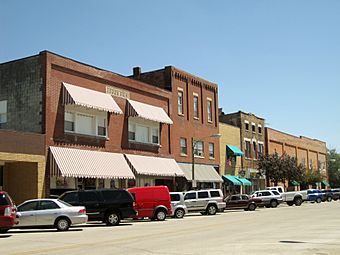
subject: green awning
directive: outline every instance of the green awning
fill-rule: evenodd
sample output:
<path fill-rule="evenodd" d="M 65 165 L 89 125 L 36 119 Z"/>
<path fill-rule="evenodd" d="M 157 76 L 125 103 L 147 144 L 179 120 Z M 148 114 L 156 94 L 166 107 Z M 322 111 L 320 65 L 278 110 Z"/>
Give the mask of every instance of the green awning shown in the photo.
<path fill-rule="evenodd" d="M 237 146 L 227 145 L 227 153 L 230 155 L 239 156 L 243 156 L 244 154 Z"/>
<path fill-rule="evenodd" d="M 293 181 L 289 182 L 294 186 L 299 186 L 301 184 L 299 182 L 295 181 Z"/>
<path fill-rule="evenodd" d="M 323 180 L 322 182 L 326 187 L 327 185 L 327 187 L 331 185 L 325 180 Z"/>
<path fill-rule="evenodd" d="M 242 184 L 242 185 L 247 186 L 251 186 L 252 184 L 252 182 L 247 179 L 239 177 L 236 177 L 238 181 L 239 180 Z"/>
<path fill-rule="evenodd" d="M 238 180 L 236 176 L 227 175 L 223 175 L 222 178 L 225 182 L 229 182 L 233 184 L 233 185 L 240 186 L 243 184 Z"/>

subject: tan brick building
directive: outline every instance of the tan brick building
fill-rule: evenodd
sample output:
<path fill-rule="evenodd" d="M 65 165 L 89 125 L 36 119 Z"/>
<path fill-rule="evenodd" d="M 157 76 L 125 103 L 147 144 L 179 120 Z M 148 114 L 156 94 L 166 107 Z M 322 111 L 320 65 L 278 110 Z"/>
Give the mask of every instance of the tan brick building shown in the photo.
<path fill-rule="evenodd" d="M 326 161 L 327 150 L 325 142 L 315 139 L 307 138 L 309 137 L 299 136 L 299 137 L 292 135 L 270 128 L 265 128 L 266 138 L 266 153 L 269 154 L 277 153 L 281 155 L 285 153 L 292 157 L 294 157 L 297 159 L 297 163 L 305 166 L 309 170 L 313 170 L 320 171 L 323 175 L 326 181 L 328 180 L 327 166 Z"/>

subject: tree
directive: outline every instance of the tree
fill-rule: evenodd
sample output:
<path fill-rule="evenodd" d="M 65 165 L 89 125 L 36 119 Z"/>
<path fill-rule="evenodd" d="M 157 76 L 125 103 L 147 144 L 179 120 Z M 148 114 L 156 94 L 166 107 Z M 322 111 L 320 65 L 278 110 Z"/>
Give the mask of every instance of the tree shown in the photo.
<path fill-rule="evenodd" d="M 332 149 L 327 151 L 327 156 L 328 174 L 329 180 L 331 187 L 340 187 L 340 154 L 334 149 Z"/>

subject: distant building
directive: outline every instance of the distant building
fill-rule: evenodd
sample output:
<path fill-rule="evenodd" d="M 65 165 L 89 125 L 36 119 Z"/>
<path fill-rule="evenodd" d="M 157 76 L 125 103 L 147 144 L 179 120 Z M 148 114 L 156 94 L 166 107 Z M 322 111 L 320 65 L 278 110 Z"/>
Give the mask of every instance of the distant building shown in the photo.
<path fill-rule="evenodd" d="M 328 178 L 326 158 L 327 152 L 326 143 L 322 141 L 302 136 L 299 137 L 292 135 L 270 128 L 265 128 L 266 138 L 266 153 L 269 154 L 278 153 L 278 155 L 286 154 L 297 159 L 297 163 L 305 166 L 307 170 L 320 171 L 325 178 L 323 182 L 316 186 L 325 188 L 324 187 L 328 186 Z"/>
<path fill-rule="evenodd" d="M 265 176 L 261 176 L 258 174 L 257 163 L 260 154 L 265 153 L 265 135 L 264 130 L 265 120 L 251 113 L 247 113 L 240 111 L 233 113 L 229 113 L 225 114 L 221 109 L 219 116 L 219 121 L 240 128 L 240 143 L 241 149 L 244 155 L 241 159 L 241 167 L 237 174 L 240 176 L 249 179 L 252 183 L 251 190 L 257 190 L 265 187 Z"/>

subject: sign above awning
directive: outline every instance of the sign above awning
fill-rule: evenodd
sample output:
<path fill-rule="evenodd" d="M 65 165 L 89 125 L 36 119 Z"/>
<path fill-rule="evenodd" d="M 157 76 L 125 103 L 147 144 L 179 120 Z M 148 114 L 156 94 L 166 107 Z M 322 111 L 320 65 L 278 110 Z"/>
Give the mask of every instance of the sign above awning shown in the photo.
<path fill-rule="evenodd" d="M 80 87 L 63 82 L 63 104 L 73 104 L 92 109 L 95 109 L 101 111 L 106 111 L 112 113 L 119 114 L 123 114 L 122 110 L 119 107 L 111 95 L 93 90 Z"/>
<path fill-rule="evenodd" d="M 180 176 L 184 177 L 184 174 L 182 170 L 174 159 L 170 158 L 155 157 L 127 154 L 125 155 L 130 165 L 135 172 L 140 175 L 157 176 L 180 177 Z"/>
<path fill-rule="evenodd" d="M 198 182 L 223 182 L 222 178 L 221 177 L 215 169 L 213 165 L 194 164 L 194 180 Z M 181 168 L 183 171 L 187 180 L 192 181 L 192 164 L 190 163 L 178 163 Z"/>
<path fill-rule="evenodd" d="M 244 154 L 237 146 L 227 145 L 227 151 L 228 155 L 241 156 L 245 155 Z"/>
<path fill-rule="evenodd" d="M 58 176 L 82 178 L 91 178 L 114 179 L 135 179 L 134 175 L 125 159 L 123 154 L 98 151 L 74 149 L 73 148 L 55 147 L 50 146 L 50 160 L 51 164 L 50 171 L 51 176 Z"/>
<path fill-rule="evenodd" d="M 163 108 L 135 101 L 128 99 L 128 116 L 131 116 L 143 118 L 149 120 L 166 124 L 173 124 L 173 122 Z"/>

